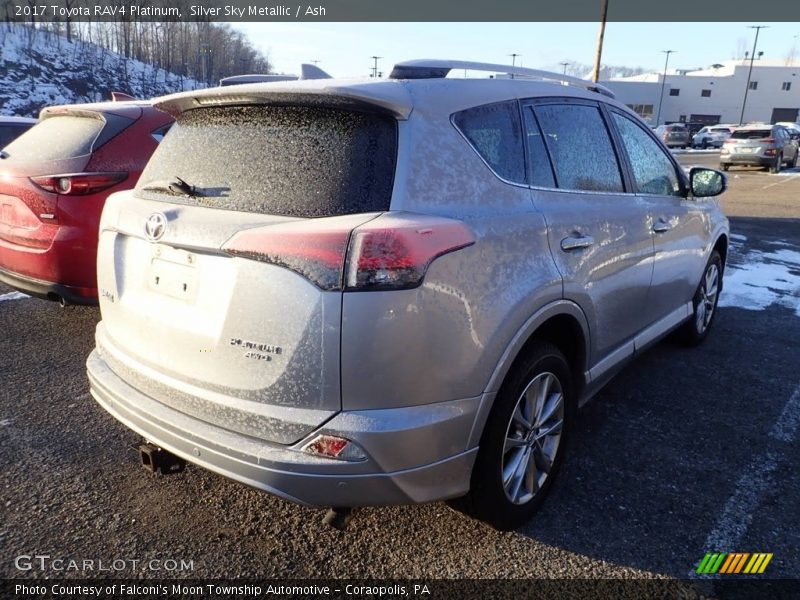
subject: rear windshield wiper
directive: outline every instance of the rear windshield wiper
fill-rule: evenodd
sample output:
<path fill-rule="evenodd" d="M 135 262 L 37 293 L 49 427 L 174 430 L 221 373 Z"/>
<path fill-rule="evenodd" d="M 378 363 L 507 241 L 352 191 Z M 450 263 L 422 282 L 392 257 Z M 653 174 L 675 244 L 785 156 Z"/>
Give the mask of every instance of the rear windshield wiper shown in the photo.
<path fill-rule="evenodd" d="M 190 196 L 190 197 L 203 196 L 204 194 L 198 192 L 195 186 L 188 183 L 177 176 L 169 180 L 159 181 L 155 181 L 141 188 L 144 191 L 165 192 L 173 195 Z"/>
<path fill-rule="evenodd" d="M 10 156 L 9 155 L 9 154 L 3 150 L 1 151 L 0 152 L 0 159 L 5 159 Z"/>

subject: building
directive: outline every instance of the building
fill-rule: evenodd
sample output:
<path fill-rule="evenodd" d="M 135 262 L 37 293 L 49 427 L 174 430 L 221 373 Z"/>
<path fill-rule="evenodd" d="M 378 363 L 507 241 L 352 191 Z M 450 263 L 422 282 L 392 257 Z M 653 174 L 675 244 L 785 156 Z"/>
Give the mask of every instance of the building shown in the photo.
<path fill-rule="evenodd" d="M 683 121 L 710 124 L 740 122 L 750 63 L 747 58 L 696 70 L 675 70 L 668 72 L 664 81 L 659 123 L 656 123 L 662 89 L 662 73 L 651 73 L 600 82 L 613 91 L 619 100 L 629 106 L 654 126 L 666 122 Z M 785 61 L 768 61 L 760 59 L 754 61 L 742 123 L 757 121 L 770 122 L 786 121 L 797 122 L 800 117 L 800 62 L 787 65 Z"/>

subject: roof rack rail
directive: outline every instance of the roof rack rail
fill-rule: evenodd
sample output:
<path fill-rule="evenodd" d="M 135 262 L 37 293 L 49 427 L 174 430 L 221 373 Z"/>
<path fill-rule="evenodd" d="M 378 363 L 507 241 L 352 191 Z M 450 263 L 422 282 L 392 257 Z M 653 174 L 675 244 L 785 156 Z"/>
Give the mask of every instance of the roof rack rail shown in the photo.
<path fill-rule="evenodd" d="M 524 77 L 559 82 L 563 84 L 582 88 L 605 95 L 611 98 L 615 98 L 615 94 L 605 86 L 578 78 L 542 70 L 497 64 L 452 60 L 421 59 L 402 62 L 395 65 L 389 77 L 393 79 L 432 79 L 445 78 L 452 69 L 459 69 L 503 73 L 511 75 L 519 75 Z"/>

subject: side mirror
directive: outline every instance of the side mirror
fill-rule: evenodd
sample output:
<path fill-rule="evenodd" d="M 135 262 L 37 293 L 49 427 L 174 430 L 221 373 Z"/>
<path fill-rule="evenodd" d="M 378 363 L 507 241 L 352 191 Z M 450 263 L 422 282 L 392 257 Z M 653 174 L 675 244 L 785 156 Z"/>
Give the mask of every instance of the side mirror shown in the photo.
<path fill-rule="evenodd" d="M 695 197 L 709 197 L 716 196 L 724 192 L 727 186 L 727 180 L 724 174 L 718 170 L 701 167 L 695 167 L 690 170 L 689 176 L 691 193 Z"/>

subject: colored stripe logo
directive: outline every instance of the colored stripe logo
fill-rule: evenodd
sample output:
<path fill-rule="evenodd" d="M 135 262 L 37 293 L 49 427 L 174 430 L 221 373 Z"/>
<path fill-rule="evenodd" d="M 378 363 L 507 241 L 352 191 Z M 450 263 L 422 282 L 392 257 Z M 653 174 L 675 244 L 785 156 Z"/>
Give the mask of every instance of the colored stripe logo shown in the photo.
<path fill-rule="evenodd" d="M 767 566 L 773 557 L 773 553 L 707 553 L 701 561 L 696 571 L 697 574 L 763 574 Z"/>

